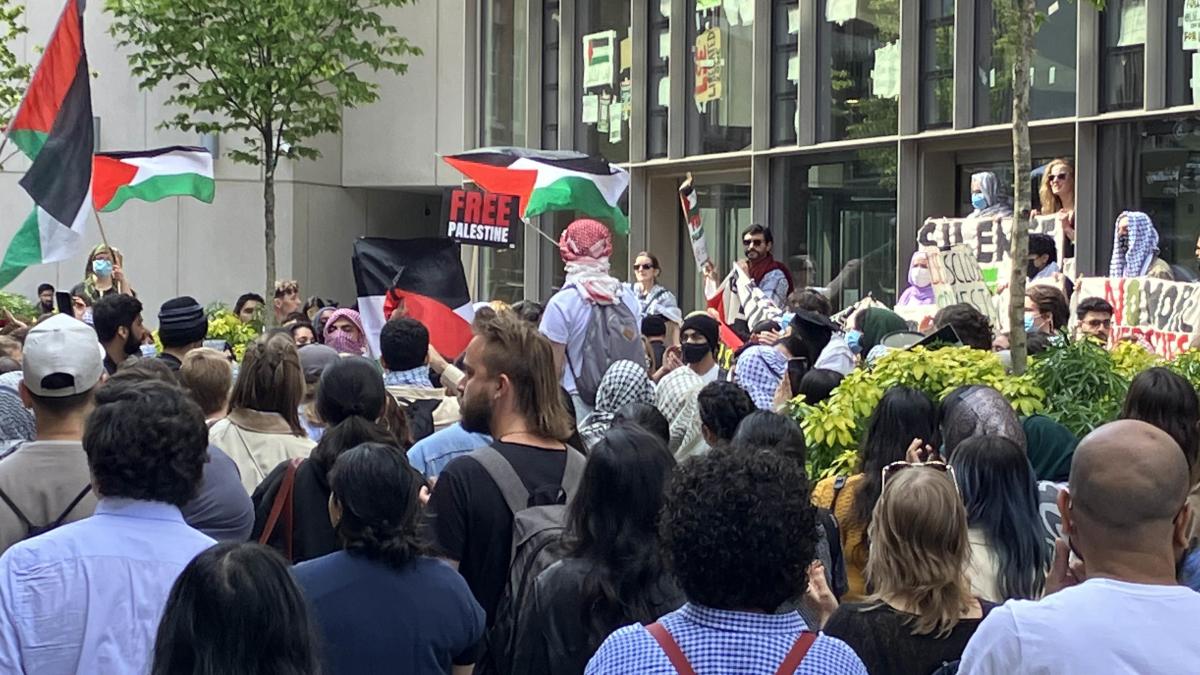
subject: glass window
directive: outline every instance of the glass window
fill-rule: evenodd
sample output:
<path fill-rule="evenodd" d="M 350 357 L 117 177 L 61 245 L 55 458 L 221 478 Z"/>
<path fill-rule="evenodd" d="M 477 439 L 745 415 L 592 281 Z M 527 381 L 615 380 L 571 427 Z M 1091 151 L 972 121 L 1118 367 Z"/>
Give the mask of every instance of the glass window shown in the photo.
<path fill-rule="evenodd" d="M 772 42 L 772 65 L 771 86 L 772 96 L 771 119 L 771 145 L 788 145 L 797 143 L 798 131 L 798 88 L 800 67 L 799 44 L 800 3 L 790 0 L 775 0 L 773 5 Z"/>
<path fill-rule="evenodd" d="M 921 0 L 922 41 L 920 58 L 921 80 L 920 114 L 921 128 L 926 129 L 950 126 L 953 121 L 954 10 L 954 0 Z"/>
<path fill-rule="evenodd" d="M 480 277 L 483 281 L 482 295 L 479 300 L 500 300 L 511 303 L 524 299 L 524 257 L 523 244 L 511 249 L 473 247 L 477 262 L 472 261 L 471 268 L 478 264 Z M 527 227 L 522 236 L 532 236 Z"/>
<path fill-rule="evenodd" d="M 1146 31 L 1146 9 L 1145 0 L 1109 0 L 1101 16 L 1102 49 L 1101 86 L 1101 109 L 1105 111 L 1142 108 L 1144 89 L 1144 55 Z"/>
<path fill-rule="evenodd" d="M 972 190 L 971 179 L 975 173 L 990 172 L 996 176 L 999 188 L 999 199 L 1011 205 L 1013 200 L 1013 164 L 1010 159 L 989 162 L 973 162 L 959 165 L 956 194 L 958 195 L 957 212 L 960 217 L 965 217 L 974 211 L 974 207 L 971 203 Z M 1033 169 L 1029 178 L 1030 184 L 1031 209 L 1041 209 L 1039 194 L 1042 172 L 1048 168 L 1049 163 L 1060 155 L 1039 155 L 1036 147 L 1031 164 Z"/>
<path fill-rule="evenodd" d="M 670 98 L 669 59 L 670 53 L 670 0 L 652 0 L 649 4 L 648 84 L 647 99 L 647 158 L 658 158 L 668 156 L 668 122 Z"/>
<path fill-rule="evenodd" d="M 559 145 L 558 130 L 559 96 L 559 56 L 560 22 L 559 2 L 555 0 L 545 0 L 543 7 L 542 39 L 543 43 L 542 66 L 542 149 L 558 149 Z"/>
<path fill-rule="evenodd" d="M 1056 0 L 1037 0 L 1038 10 L 1044 18 L 1035 40 L 1035 51 L 1031 66 L 1030 114 L 1032 119 L 1044 119 L 1074 115 L 1075 108 L 1076 16 L 1075 3 Z M 1009 122 L 1012 118 L 1012 65 L 1016 57 L 1015 31 L 1018 14 L 1014 5 L 1007 1 L 979 0 L 976 7 L 974 103 L 975 124 L 979 126 Z"/>
<path fill-rule="evenodd" d="M 817 123 L 819 140 L 824 141 L 896 134 L 900 78 L 899 0 L 877 0 L 870 2 L 847 2 L 840 0 L 826 0 L 818 5 L 818 63 L 823 64 L 818 70 Z"/>
<path fill-rule="evenodd" d="M 1168 106 L 1190 105 L 1200 101 L 1200 80 L 1193 82 L 1194 74 L 1199 70 L 1195 67 L 1200 60 L 1200 16 L 1194 12 L 1184 18 L 1184 7 L 1187 0 L 1168 0 L 1167 65 L 1167 102 Z"/>
<path fill-rule="evenodd" d="M 754 3 L 706 0 L 688 0 L 688 41 L 693 63 L 687 68 L 688 100 L 685 128 L 686 153 L 692 155 L 740 151 L 750 147 L 752 111 Z"/>
<path fill-rule="evenodd" d="M 576 94 L 580 97 L 575 108 L 575 150 L 601 156 L 613 162 L 627 162 L 629 158 L 629 128 L 632 99 L 632 40 L 630 36 L 631 7 L 629 1 L 603 0 L 579 0 L 576 4 L 576 31 L 579 41 L 575 69 Z"/>
<path fill-rule="evenodd" d="M 482 114 L 480 140 L 481 146 L 515 145 L 525 146 L 525 67 L 526 61 L 525 0 L 487 0 L 481 3 L 482 41 L 481 77 L 482 89 Z"/>
<path fill-rule="evenodd" d="M 1098 156 L 1106 159 L 1098 165 L 1097 252 L 1097 270 L 1108 270 L 1113 242 L 1113 231 L 1118 215 L 1124 210 L 1141 211 L 1149 215 L 1159 234 L 1159 257 L 1170 263 L 1177 281 L 1195 281 L 1197 276 L 1196 244 L 1200 229 L 1200 204 L 1196 198 L 1200 193 L 1200 116 L 1193 116 L 1101 125 L 1098 136 Z"/>
<path fill-rule="evenodd" d="M 896 149 L 894 144 L 825 158 L 794 157 L 775 159 L 774 169 L 782 173 L 784 196 L 780 205 L 782 211 L 771 220 L 786 229 L 787 254 L 785 259 L 798 285 L 825 288 L 836 308 L 845 307 L 870 294 L 877 300 L 890 306 L 896 297 Z"/>

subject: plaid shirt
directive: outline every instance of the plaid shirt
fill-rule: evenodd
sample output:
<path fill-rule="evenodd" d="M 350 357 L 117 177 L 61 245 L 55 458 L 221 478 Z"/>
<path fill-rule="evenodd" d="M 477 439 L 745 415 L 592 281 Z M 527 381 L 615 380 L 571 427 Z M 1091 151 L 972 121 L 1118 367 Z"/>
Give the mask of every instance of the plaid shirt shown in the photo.
<path fill-rule="evenodd" d="M 767 299 L 771 300 L 778 308 L 786 308 L 786 303 L 788 288 L 787 278 L 782 271 L 777 268 L 765 274 L 758 286 Z"/>
<path fill-rule="evenodd" d="M 665 615 L 658 622 L 668 629 L 698 675 L 774 675 L 806 625 L 797 613 L 769 615 L 715 609 L 689 603 L 680 609 Z M 675 675 L 676 670 L 657 642 L 643 626 L 637 624 L 619 629 L 606 639 L 587 666 L 586 675 L 639 673 L 644 674 Z M 822 634 L 818 637 L 796 671 L 797 675 L 867 675 L 866 668 L 854 651 L 842 641 Z"/>
<path fill-rule="evenodd" d="M 426 364 L 419 367 L 402 371 L 388 371 L 384 376 L 384 382 L 385 386 L 393 387 L 398 386 L 413 386 L 427 388 L 434 388 L 429 377 L 429 368 Z"/>

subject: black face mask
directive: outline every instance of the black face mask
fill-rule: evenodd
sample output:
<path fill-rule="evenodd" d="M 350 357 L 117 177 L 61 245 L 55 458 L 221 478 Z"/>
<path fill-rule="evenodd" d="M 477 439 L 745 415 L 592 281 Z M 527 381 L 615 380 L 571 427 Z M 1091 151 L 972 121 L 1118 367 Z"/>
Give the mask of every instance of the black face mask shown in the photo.
<path fill-rule="evenodd" d="M 682 360 L 687 364 L 695 364 L 701 362 L 707 355 L 711 353 L 711 349 L 707 343 L 684 343 L 681 347 Z"/>

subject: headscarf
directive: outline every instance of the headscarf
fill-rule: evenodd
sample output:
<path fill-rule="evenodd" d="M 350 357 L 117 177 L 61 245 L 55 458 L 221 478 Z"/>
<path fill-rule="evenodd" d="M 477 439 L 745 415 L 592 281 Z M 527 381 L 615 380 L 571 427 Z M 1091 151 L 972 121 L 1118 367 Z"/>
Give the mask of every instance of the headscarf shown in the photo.
<path fill-rule="evenodd" d="M 998 179 L 993 172 L 980 172 L 971 175 L 972 184 L 979 182 L 980 192 L 988 199 L 988 206 L 982 209 L 975 209 L 968 217 L 985 217 L 1006 216 L 1012 214 L 1012 205 L 1000 196 Z"/>
<path fill-rule="evenodd" d="M 14 371 L 0 375 L 0 458 L 11 447 L 25 441 L 33 440 L 37 432 L 32 411 L 26 408 L 21 400 L 18 387 L 23 377 L 22 371 Z"/>
<path fill-rule="evenodd" d="M 334 349 L 340 354 L 351 354 L 357 356 L 369 354 L 369 347 L 362 321 L 359 312 L 351 309 L 343 308 L 335 311 L 331 314 L 325 325 L 324 332 L 325 338 L 324 343 Z M 341 317 L 351 321 L 358 329 L 360 336 L 356 339 L 352 338 L 342 331 L 334 331 L 333 326 Z"/>
<path fill-rule="evenodd" d="M 928 263 L 928 255 L 923 251 L 917 251 L 912 255 L 908 276 L 909 285 L 901 295 L 896 306 L 919 305 L 935 304 L 935 294 L 931 282 L 923 286 L 918 286 L 915 279 L 915 271 L 920 260 Z"/>
<path fill-rule="evenodd" d="M 1127 233 L 1124 237 L 1119 233 L 1119 229 L 1114 225 L 1114 243 L 1109 272 L 1109 277 L 1134 277 L 1146 275 L 1158 253 L 1159 236 L 1149 216 L 1143 212 L 1123 211 L 1117 219 L 1117 224 L 1123 216 L 1127 221 Z"/>
<path fill-rule="evenodd" d="M 645 367 L 628 360 L 620 360 L 613 363 L 604 374 L 597 390 L 594 409 L 584 420 L 578 431 L 586 446 L 590 447 L 602 438 L 611 426 L 615 414 L 623 407 L 634 402 L 653 404 L 654 400 L 655 388 L 648 376 Z"/>
<path fill-rule="evenodd" d="M 761 410 L 773 410 L 774 397 L 779 385 L 787 371 L 787 360 L 782 353 L 772 347 L 760 345 L 753 345 L 744 350 L 737 359 L 735 369 L 736 382 L 749 393 L 756 406 Z"/>
<path fill-rule="evenodd" d="M 328 305 L 317 310 L 313 316 L 312 323 L 317 332 L 316 336 L 321 343 L 324 344 L 324 329 L 328 324 L 328 317 L 338 310 L 336 306 Z"/>
<path fill-rule="evenodd" d="M 1034 415 L 1023 419 L 1022 425 L 1027 441 L 1027 454 L 1038 480 L 1057 482 L 1064 482 L 1068 480 L 1073 454 L 1080 440 L 1069 429 L 1048 417 L 1040 415 Z"/>
<path fill-rule="evenodd" d="M 748 261 L 748 269 L 749 275 L 755 283 L 757 285 L 761 284 L 766 275 L 772 271 L 777 270 L 782 272 L 787 282 L 787 294 L 790 295 L 794 289 L 794 282 L 790 271 L 786 265 L 774 259 L 770 252 L 765 252 L 756 260 L 752 261 Z"/>
<path fill-rule="evenodd" d="M 955 389 L 942 403 L 942 437 L 947 457 L 952 460 L 954 451 L 964 441 L 975 436 L 996 435 L 1009 439 L 1023 449 L 1026 445 L 1025 433 L 1011 405 L 996 389 L 982 385 L 971 385 Z"/>
<path fill-rule="evenodd" d="M 559 247 L 566 274 L 564 288 L 574 285 L 583 297 L 599 304 L 616 304 L 623 288 L 621 282 L 609 274 L 609 258 L 612 252 L 612 241 L 611 234 L 606 226 L 598 221 L 589 219 L 579 219 L 569 224 L 560 237 Z"/>
<path fill-rule="evenodd" d="M 885 308 L 873 307 L 865 310 L 858 316 L 857 325 L 862 334 L 859 342 L 862 352 L 868 354 L 887 335 L 894 332 L 906 330 L 908 326 L 907 322 L 897 314 Z"/>
<path fill-rule="evenodd" d="M 704 385 L 703 380 L 687 366 L 676 368 L 659 382 L 656 393 L 655 406 L 670 421 L 670 439 L 668 447 L 678 461 L 704 450 L 705 444 L 701 435 L 698 406 L 698 394 Z"/>

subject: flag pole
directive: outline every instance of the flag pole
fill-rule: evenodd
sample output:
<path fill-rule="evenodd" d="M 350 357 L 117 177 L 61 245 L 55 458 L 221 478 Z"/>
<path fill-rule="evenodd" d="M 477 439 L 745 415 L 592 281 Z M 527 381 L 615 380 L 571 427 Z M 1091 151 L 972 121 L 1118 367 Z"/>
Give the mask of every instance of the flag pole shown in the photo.
<path fill-rule="evenodd" d="M 113 258 L 115 263 L 116 254 L 115 250 L 109 243 L 98 211 L 93 202 L 93 213 L 95 217 L 100 235 L 104 246 Z M 117 292 L 122 292 L 120 288 Z"/>

